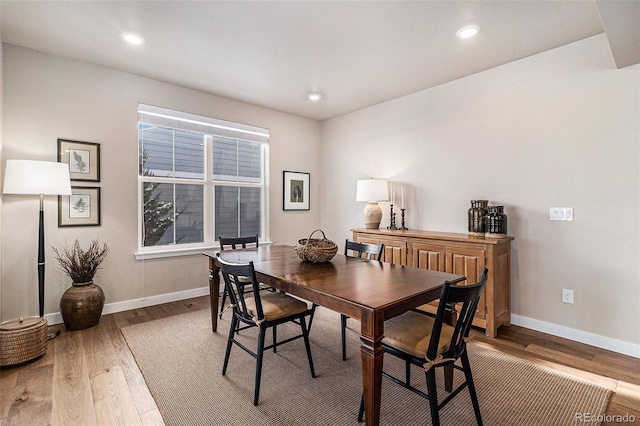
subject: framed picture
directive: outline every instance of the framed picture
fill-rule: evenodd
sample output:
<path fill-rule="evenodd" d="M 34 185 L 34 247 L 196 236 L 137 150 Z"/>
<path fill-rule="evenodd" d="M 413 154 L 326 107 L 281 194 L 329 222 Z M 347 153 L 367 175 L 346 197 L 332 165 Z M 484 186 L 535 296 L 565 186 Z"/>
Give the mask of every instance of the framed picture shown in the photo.
<path fill-rule="evenodd" d="M 58 139 L 58 161 L 69 165 L 70 180 L 81 181 L 100 182 L 100 145 L 97 143 L 84 142 Z"/>
<path fill-rule="evenodd" d="M 283 210 L 310 210 L 310 174 L 301 172 L 283 171 Z"/>
<path fill-rule="evenodd" d="M 69 196 L 58 196 L 58 227 L 77 226 L 100 226 L 100 187 L 93 187 L 71 186 L 72 194 Z"/>

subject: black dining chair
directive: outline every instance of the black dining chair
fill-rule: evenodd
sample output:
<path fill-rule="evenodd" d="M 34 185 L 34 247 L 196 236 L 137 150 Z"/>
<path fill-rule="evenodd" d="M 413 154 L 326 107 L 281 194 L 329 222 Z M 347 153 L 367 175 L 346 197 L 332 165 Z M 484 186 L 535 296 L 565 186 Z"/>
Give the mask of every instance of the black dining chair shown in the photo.
<path fill-rule="evenodd" d="M 483 424 L 467 351 L 467 340 L 478 303 L 487 280 L 488 271 L 485 267 L 478 282 L 471 285 L 453 285 L 449 282 L 445 282 L 440 295 L 440 301 L 435 317 L 421 311 L 413 310 L 386 321 L 384 325 L 384 337 L 382 344 L 385 354 L 390 354 L 404 360 L 406 364 L 404 381 L 383 371 L 383 376 L 390 379 L 395 383 L 429 400 L 432 424 L 436 426 L 440 424 L 439 411 L 466 387 L 468 387 L 477 423 Z M 463 372 L 466 380 L 438 404 L 435 369 L 448 366 Z M 410 384 L 410 365 L 424 368 L 426 377 L 427 394 Z M 454 313 L 455 309 L 458 317 L 455 327 L 444 323 L 445 316 Z M 362 397 L 357 421 L 362 421 L 364 412 L 364 399 Z M 461 360 L 461 366 L 454 363 L 459 359 Z"/>
<path fill-rule="evenodd" d="M 258 405 L 264 351 L 300 338 L 303 338 L 311 372 L 311 377 L 316 378 L 315 374 L 305 319 L 311 312 L 306 303 L 280 292 L 261 292 L 252 261 L 246 264 L 239 264 L 227 262 L 220 258 L 220 253 L 216 253 L 217 259 L 231 304 L 233 315 L 230 326 L 223 366 L 222 375 L 226 375 L 232 345 L 236 345 L 256 359 L 256 364 L 253 405 Z M 277 343 L 275 338 L 275 326 L 291 321 L 301 327 L 301 334 L 292 337 Z M 237 331 L 253 327 L 258 328 L 257 349 L 255 353 L 234 337 Z M 270 326 L 274 331 L 273 344 L 265 346 L 265 334 Z M 241 277 L 248 277 L 250 281 L 238 279 Z M 247 286 L 249 291 L 245 291 Z"/>
<path fill-rule="evenodd" d="M 349 256 L 361 258 L 365 258 L 369 260 L 376 260 L 381 261 L 384 248 L 384 244 L 376 245 L 375 244 L 361 243 L 346 240 L 344 252 L 345 256 Z M 342 359 L 346 361 L 346 332 L 348 315 L 341 314 L 341 328 L 342 350 Z"/>
<path fill-rule="evenodd" d="M 242 248 L 253 247 L 258 247 L 259 243 L 259 239 L 258 234 L 250 236 L 234 237 L 218 237 L 220 245 L 220 250 L 224 251 L 225 248 L 233 250 Z M 227 296 L 226 287 L 223 291 L 223 294 L 220 306 L 219 318 L 221 319 L 224 312 L 229 306 L 225 306 Z M 241 280 L 248 282 L 248 277 L 240 277 Z"/>

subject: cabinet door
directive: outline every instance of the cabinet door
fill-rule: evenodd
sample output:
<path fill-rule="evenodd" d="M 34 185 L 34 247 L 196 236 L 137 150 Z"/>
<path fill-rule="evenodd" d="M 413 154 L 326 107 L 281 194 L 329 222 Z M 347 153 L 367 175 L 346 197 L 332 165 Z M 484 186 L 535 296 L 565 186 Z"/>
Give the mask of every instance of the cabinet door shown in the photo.
<path fill-rule="evenodd" d="M 383 237 L 381 237 L 379 243 L 384 244 L 383 257 L 382 261 L 398 265 L 407 265 L 407 239 L 398 239 Z"/>
<path fill-rule="evenodd" d="M 445 246 L 427 241 L 413 241 L 409 244 L 411 248 L 412 264 L 413 267 L 438 271 L 445 271 L 445 258 L 446 250 Z M 420 306 L 417 309 L 430 313 L 435 314 L 437 310 L 438 300 L 436 300 Z"/>
<path fill-rule="evenodd" d="M 463 275 L 467 278 L 462 284 L 473 284 L 477 282 L 485 265 L 486 253 L 485 249 L 474 246 L 448 246 L 446 249 L 446 272 Z M 481 297 L 476 313 L 475 318 L 486 319 L 486 302 L 485 298 L 486 288 Z"/>
<path fill-rule="evenodd" d="M 437 271 L 445 271 L 445 253 L 446 251 L 444 246 L 427 242 L 411 242 L 412 264 L 413 267 Z"/>

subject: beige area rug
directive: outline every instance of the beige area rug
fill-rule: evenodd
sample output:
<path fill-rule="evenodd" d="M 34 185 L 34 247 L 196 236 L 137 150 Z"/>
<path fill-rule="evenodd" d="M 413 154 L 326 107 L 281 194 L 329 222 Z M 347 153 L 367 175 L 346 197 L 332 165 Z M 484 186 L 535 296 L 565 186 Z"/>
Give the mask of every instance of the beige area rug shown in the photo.
<path fill-rule="evenodd" d="M 280 346 L 276 355 L 271 351 L 265 353 L 260 400 L 258 407 L 252 405 L 255 364 L 254 359 L 234 345 L 226 377 L 221 375 L 230 314 L 226 313 L 217 333 L 211 333 L 209 310 L 201 311 L 126 327 L 122 331 L 167 425 L 356 425 L 361 391 L 361 377 L 358 334 L 359 322 L 349 319 L 348 361 L 341 361 L 339 315 L 326 309 L 318 308 L 311 332 L 311 346 L 317 378 L 311 378 L 302 339 Z M 576 425 L 576 413 L 587 413 L 594 418 L 606 411 L 610 390 L 592 384 L 477 345 L 469 344 L 469 353 L 483 419 L 485 425 Z M 384 378 L 381 413 L 381 425 L 431 425 L 427 401 Z M 464 390 L 441 413 L 441 424 L 446 425 L 474 425 L 475 421 L 468 391 Z M 404 366 L 389 355 L 385 360 L 385 370 L 402 377 Z M 256 337 L 254 330 L 246 330 L 241 332 L 249 347 L 255 347 Z M 412 376 L 414 384 L 425 383 L 423 370 L 416 368 Z M 296 328 L 278 327 L 279 337 L 283 338 Z M 455 380 L 461 379 L 462 373 L 457 371 Z"/>

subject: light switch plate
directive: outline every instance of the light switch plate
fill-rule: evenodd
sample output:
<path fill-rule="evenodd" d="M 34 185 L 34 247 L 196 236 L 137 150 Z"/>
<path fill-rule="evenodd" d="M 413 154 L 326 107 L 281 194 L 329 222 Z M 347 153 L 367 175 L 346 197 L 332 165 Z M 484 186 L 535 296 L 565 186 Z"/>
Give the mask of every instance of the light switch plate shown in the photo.
<path fill-rule="evenodd" d="M 569 207 L 550 207 L 550 221 L 573 221 L 573 208 Z"/>

